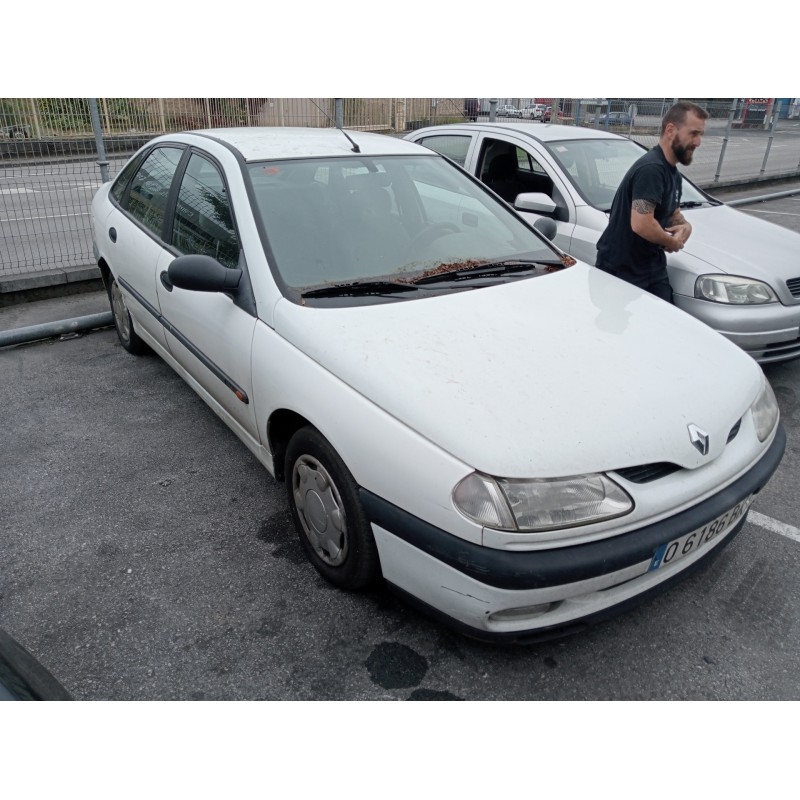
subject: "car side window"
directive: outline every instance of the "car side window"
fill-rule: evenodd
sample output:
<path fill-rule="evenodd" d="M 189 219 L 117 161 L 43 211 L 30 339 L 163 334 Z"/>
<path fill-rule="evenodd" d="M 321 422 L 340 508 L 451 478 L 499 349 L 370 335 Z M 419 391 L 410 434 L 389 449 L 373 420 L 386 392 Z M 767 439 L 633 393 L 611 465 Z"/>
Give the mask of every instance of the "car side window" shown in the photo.
<path fill-rule="evenodd" d="M 470 135 L 438 135 L 431 136 L 418 140 L 418 143 L 443 155 L 449 158 L 462 166 L 465 165 L 467 155 L 471 139 Z"/>
<path fill-rule="evenodd" d="M 183 154 L 183 148 L 161 147 L 154 150 L 146 159 L 132 180 L 127 202 L 127 210 L 136 219 L 155 234 L 161 236 L 163 227 L 165 210 L 171 184 L 179 162 Z"/>
<path fill-rule="evenodd" d="M 111 195 L 115 198 L 118 203 L 122 203 L 124 193 L 131 177 L 141 163 L 145 154 L 143 152 L 141 155 L 133 159 L 126 164 L 114 180 L 110 191 Z"/>
<path fill-rule="evenodd" d="M 172 245 L 184 254 L 197 254 L 210 255 L 227 268 L 236 268 L 239 260 L 239 244 L 233 221 L 230 202 L 225 184 L 217 167 L 209 160 L 195 153 L 190 158 L 179 189 L 173 227 Z"/>

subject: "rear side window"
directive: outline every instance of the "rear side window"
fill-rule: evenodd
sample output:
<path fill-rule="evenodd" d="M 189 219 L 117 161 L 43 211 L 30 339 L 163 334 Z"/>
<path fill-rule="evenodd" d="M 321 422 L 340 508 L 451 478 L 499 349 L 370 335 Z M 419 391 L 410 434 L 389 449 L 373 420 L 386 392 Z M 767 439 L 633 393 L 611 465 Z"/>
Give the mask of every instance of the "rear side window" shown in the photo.
<path fill-rule="evenodd" d="M 239 243 L 234 226 L 228 194 L 220 172 L 212 162 L 197 154 L 193 154 L 189 161 L 180 186 L 174 220 L 172 243 L 181 253 L 209 255 L 228 268 L 236 268 L 239 260 Z"/>
<path fill-rule="evenodd" d="M 126 207 L 130 214 L 152 232 L 161 236 L 163 227 L 165 210 L 172 180 L 179 162 L 183 154 L 183 148 L 161 147 L 153 151 L 146 159 L 131 181 L 131 186 Z"/>
<path fill-rule="evenodd" d="M 465 135 L 437 135 L 423 138 L 417 142 L 449 158 L 462 166 L 466 165 L 465 164 L 470 142 L 472 137 Z"/>
<path fill-rule="evenodd" d="M 120 203 L 122 203 L 123 196 L 126 188 L 131 177 L 140 164 L 145 154 L 144 153 L 132 159 L 124 166 L 115 180 L 110 191 L 112 196 Z"/>

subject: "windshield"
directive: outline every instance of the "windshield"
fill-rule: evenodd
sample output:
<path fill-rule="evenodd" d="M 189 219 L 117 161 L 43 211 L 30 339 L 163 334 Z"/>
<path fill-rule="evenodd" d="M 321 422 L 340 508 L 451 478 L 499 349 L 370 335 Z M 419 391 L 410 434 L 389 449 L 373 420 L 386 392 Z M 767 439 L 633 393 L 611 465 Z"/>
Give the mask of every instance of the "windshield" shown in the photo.
<path fill-rule="evenodd" d="M 628 138 L 603 138 L 554 142 L 549 145 L 548 150 L 559 163 L 586 202 L 604 211 L 610 210 L 617 188 L 630 166 L 646 152 L 645 148 Z M 705 203 L 710 199 L 684 178 L 682 185 L 682 201 Z"/>
<path fill-rule="evenodd" d="M 503 259 L 529 259 L 543 264 L 562 265 L 561 254 L 478 184 L 440 156 L 359 156 L 255 163 L 247 165 L 255 201 L 276 277 L 292 297 L 314 287 L 381 281 L 410 282 L 433 271 L 473 267 Z"/>

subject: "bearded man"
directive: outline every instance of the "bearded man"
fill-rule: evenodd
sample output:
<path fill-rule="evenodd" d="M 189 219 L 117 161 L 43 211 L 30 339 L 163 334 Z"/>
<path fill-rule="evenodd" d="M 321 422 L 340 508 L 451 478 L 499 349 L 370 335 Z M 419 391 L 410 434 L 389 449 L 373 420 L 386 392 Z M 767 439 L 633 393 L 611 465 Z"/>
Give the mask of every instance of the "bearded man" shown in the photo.
<path fill-rule="evenodd" d="M 677 164 L 690 165 L 695 149 L 700 146 L 708 113 L 696 104 L 688 102 L 677 102 L 663 116 L 659 143 L 634 163 L 623 178 L 613 201 L 608 226 L 598 241 L 596 267 L 671 302 L 673 295 L 666 269 L 666 253 L 682 250 L 691 233 L 691 227 L 680 211 L 682 180 Z"/>

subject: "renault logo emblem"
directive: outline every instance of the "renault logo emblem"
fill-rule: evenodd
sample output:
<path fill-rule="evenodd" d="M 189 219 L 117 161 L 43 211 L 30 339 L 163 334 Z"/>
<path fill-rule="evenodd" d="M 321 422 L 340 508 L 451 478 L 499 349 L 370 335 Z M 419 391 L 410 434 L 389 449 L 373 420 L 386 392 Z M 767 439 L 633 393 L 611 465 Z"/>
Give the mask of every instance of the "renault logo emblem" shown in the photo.
<path fill-rule="evenodd" d="M 697 426 L 693 424 L 689 424 L 688 429 L 691 441 L 695 448 L 699 451 L 701 455 L 708 455 L 710 443 L 709 435 Z"/>

